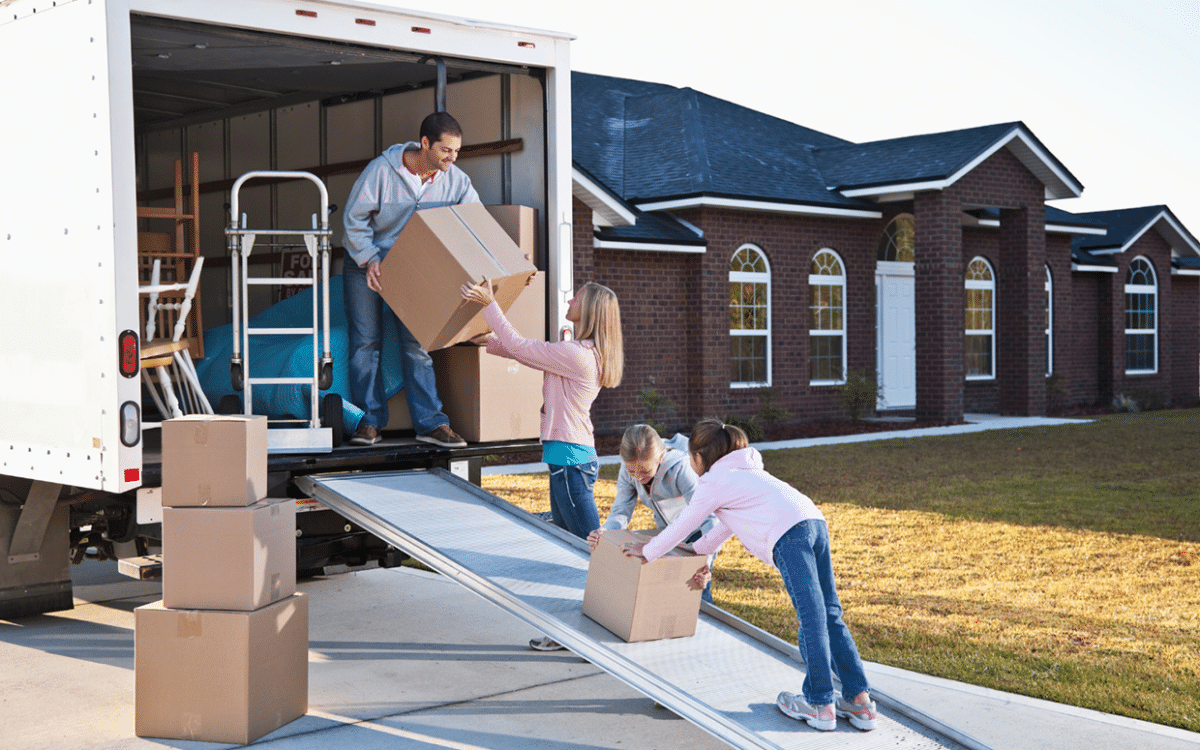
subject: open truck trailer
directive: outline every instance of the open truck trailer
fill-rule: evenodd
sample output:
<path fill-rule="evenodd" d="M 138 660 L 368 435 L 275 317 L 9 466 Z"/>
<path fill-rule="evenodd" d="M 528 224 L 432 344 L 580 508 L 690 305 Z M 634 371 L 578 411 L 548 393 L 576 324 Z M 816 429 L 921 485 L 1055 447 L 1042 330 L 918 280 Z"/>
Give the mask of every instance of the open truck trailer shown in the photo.
<path fill-rule="evenodd" d="M 265 0 L 8 0 L 0 3 L 0 80 L 10 108 L 0 123 L 0 324 L 7 340 L 0 370 L 0 619 L 72 607 L 69 561 L 94 551 L 126 558 L 140 554 L 161 532 L 152 515 L 136 511 L 160 486 L 159 431 L 145 424 L 154 410 L 143 386 L 139 241 L 156 232 L 194 242 L 205 261 L 195 308 L 204 329 L 230 323 L 233 296 L 227 240 L 231 186 L 250 171 L 303 171 L 317 176 L 328 189 L 334 276 L 342 269 L 340 207 L 363 166 L 390 144 L 416 139 L 420 120 L 441 107 L 462 122 L 465 143 L 457 164 L 469 174 L 484 203 L 529 205 L 537 210 L 537 265 L 546 280 L 546 330 L 558 336 L 571 288 L 569 36 L 356 2 Z M 269 456 L 270 497 L 299 496 L 292 480 L 316 472 L 443 467 L 476 479 L 482 455 L 532 448 L 532 443 L 474 444 L 458 451 L 395 440 L 372 447 Z M 301 515 L 298 563 L 303 572 L 340 559 L 376 558 L 387 564 L 397 552 L 344 519 L 323 511 Z M 309 227 L 316 206 L 314 186 L 306 180 L 259 180 L 241 190 L 239 212 L 269 227 Z M 251 274 L 284 276 L 293 257 L 283 250 L 256 254 Z M 248 297 L 251 315 L 276 303 L 276 290 L 255 286 Z"/>

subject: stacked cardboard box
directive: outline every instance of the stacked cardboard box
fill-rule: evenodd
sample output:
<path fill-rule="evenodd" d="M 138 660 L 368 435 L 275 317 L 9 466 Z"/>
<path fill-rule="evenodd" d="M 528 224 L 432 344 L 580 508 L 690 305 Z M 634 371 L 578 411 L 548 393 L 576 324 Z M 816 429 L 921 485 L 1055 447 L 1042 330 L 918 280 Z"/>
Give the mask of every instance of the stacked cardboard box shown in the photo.
<path fill-rule="evenodd" d="M 306 714 L 308 694 L 308 601 L 295 586 L 295 506 L 293 501 L 266 499 L 267 418 L 263 417 L 192 415 L 164 422 L 162 458 L 163 600 L 135 609 L 135 728 L 137 736 L 246 744 Z"/>
<path fill-rule="evenodd" d="M 657 531 L 633 532 L 626 530 L 611 530 L 604 533 L 590 558 L 582 609 L 583 613 L 627 642 L 691 636 L 695 634 L 702 591 L 690 581 L 707 562 L 706 556 L 690 554 L 677 548 L 653 562 L 644 564 L 642 558 L 625 556 L 621 548 L 629 541 L 649 541 Z"/>

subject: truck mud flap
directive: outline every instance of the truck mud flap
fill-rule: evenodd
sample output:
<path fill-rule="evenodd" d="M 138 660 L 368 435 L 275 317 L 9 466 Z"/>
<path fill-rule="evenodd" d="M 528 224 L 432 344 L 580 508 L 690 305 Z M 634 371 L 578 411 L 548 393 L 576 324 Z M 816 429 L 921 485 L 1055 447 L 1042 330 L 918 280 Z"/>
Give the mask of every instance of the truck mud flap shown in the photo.
<path fill-rule="evenodd" d="M 884 712 L 875 732 L 860 732 L 839 721 L 836 740 L 782 715 L 773 703 L 780 690 L 798 692 L 805 673 L 795 647 L 705 603 L 693 637 L 626 643 L 580 612 L 590 556 L 585 542 L 441 469 L 420 471 L 315 475 L 295 480 L 303 492 L 406 553 L 531 625 L 531 636 L 547 634 L 583 658 L 734 747 L 772 749 L 905 747 L 910 749 L 971 747 L 983 750 L 988 746 L 878 691 L 873 695 Z"/>

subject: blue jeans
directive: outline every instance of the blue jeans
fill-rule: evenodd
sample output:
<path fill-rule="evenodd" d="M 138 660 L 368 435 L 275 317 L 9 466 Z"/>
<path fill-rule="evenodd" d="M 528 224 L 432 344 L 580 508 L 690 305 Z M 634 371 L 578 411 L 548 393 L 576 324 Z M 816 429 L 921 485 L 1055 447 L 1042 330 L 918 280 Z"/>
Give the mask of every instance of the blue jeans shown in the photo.
<path fill-rule="evenodd" d="M 582 539 L 586 539 L 589 534 L 600 526 L 598 515 L 594 500 L 593 488 L 598 474 L 598 460 L 582 464 L 567 466 L 549 464 L 549 490 L 552 518 L 553 523 Z"/>
<path fill-rule="evenodd" d="M 359 424 L 381 429 L 387 424 L 389 416 L 381 368 L 384 315 L 396 316 L 379 294 L 369 288 L 366 281 L 365 271 L 347 257 L 343 272 L 344 304 L 348 327 L 350 400 L 366 412 Z M 432 359 L 402 323 L 396 318 L 404 391 L 415 431 L 420 436 L 449 423 L 438 396 Z"/>
<path fill-rule="evenodd" d="M 832 677 L 835 672 L 842 682 L 842 696 L 849 701 L 869 687 L 855 642 L 842 618 L 842 609 L 835 587 L 827 525 L 823 520 L 808 520 L 796 524 L 779 539 L 773 550 L 773 557 L 796 611 L 799 622 L 798 639 L 799 650 L 806 666 L 806 674 L 802 686 L 803 699 L 811 705 L 818 706 L 833 702 L 834 690 Z"/>

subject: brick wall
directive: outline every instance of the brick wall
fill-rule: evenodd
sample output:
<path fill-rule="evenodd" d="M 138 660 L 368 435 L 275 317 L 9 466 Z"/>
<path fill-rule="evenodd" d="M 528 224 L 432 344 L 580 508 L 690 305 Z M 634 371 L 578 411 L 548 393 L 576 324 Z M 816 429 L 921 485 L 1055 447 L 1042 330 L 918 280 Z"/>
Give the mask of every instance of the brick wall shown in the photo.
<path fill-rule="evenodd" d="M 621 304 L 625 338 L 626 370 L 621 387 L 603 390 L 592 408 L 597 433 L 619 432 L 632 423 L 652 417 L 672 432 L 707 416 L 751 416 L 761 408 L 758 389 L 729 386 L 728 264 L 738 248 L 751 243 L 764 252 L 771 268 L 772 388 L 775 405 L 789 412 L 795 421 L 845 418 L 834 387 L 811 387 L 808 372 L 808 271 L 813 254 L 826 247 L 837 252 L 846 267 L 847 368 L 875 372 L 875 269 L 877 244 L 888 222 L 899 212 L 912 212 L 916 220 L 917 417 L 935 420 L 957 420 L 966 412 L 1038 415 L 1047 410 L 1043 283 L 1047 263 L 1053 272 L 1055 383 L 1062 387 L 1055 406 L 1107 403 L 1115 392 L 1156 387 L 1175 400 L 1197 398 L 1200 341 L 1197 278 L 1169 275 L 1169 246 L 1153 231 L 1122 259 L 1119 274 L 1072 272 L 1069 236 L 1044 234 L 1043 185 L 1009 152 L 1002 148 L 949 189 L 917 194 L 912 202 L 883 206 L 882 220 L 834 219 L 707 208 L 681 212 L 679 217 L 702 229 L 708 244 L 704 253 L 594 249 L 590 209 L 575 201 L 575 285 L 591 279 L 615 289 Z M 1124 375 L 1124 278 L 1130 257 L 1149 256 L 1159 277 L 1160 371 L 1154 376 L 1131 378 Z M 996 273 L 997 377 L 989 380 L 965 382 L 963 286 L 966 263 L 976 255 L 986 257 Z M 974 206 L 1001 207 L 1001 228 L 962 228 L 961 209 Z M 669 401 L 674 410 L 651 415 L 638 396 L 650 388 Z"/>

